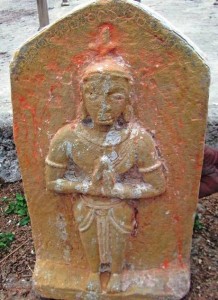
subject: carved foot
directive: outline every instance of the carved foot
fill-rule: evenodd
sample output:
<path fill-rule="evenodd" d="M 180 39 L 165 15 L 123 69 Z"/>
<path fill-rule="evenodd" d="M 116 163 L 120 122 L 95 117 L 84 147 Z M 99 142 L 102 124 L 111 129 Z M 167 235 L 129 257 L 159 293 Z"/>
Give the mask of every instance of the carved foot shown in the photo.
<path fill-rule="evenodd" d="M 111 275 L 109 282 L 107 286 L 107 292 L 110 293 L 118 293 L 122 291 L 121 276 L 121 274 L 117 274 L 115 273 Z"/>
<path fill-rule="evenodd" d="M 100 280 L 99 273 L 90 273 L 87 284 L 87 288 L 86 288 L 88 291 L 101 292 L 101 285 Z"/>

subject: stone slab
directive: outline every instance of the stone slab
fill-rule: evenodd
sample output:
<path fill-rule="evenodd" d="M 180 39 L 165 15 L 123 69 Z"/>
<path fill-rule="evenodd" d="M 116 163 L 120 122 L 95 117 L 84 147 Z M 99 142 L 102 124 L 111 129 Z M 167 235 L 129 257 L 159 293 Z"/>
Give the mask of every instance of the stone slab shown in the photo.
<path fill-rule="evenodd" d="M 75 124 L 78 120 L 77 110 L 80 104 L 79 75 L 84 62 L 93 59 L 93 53 L 88 47 L 96 37 L 98 27 L 105 23 L 111 26 L 119 55 L 131 66 L 135 98 L 133 104 L 136 118 L 155 138 L 165 166 L 167 181 L 167 191 L 157 198 L 138 202 L 138 219 L 139 229 L 136 237 L 129 237 L 126 255 L 126 271 L 122 275 L 127 286 L 123 296 L 128 299 L 130 292 L 139 298 L 146 294 L 148 299 L 180 299 L 187 293 L 189 286 L 189 261 L 193 223 L 198 196 L 198 189 L 201 171 L 206 121 L 209 78 L 208 69 L 198 52 L 191 46 L 166 23 L 147 8 L 132 2 L 101 1 L 91 3 L 90 6 L 79 7 L 73 12 L 26 43 L 16 55 L 11 67 L 12 90 L 14 110 L 14 132 L 27 200 L 30 213 L 37 257 L 37 261 L 34 278 L 36 287 L 43 295 L 54 297 L 54 291 L 61 292 L 64 298 L 75 291 L 74 283 L 60 279 L 58 268 L 67 268 L 67 273 L 80 268 L 81 273 L 74 271 L 78 278 L 87 273 L 87 262 L 72 213 L 72 200 L 69 195 L 61 196 L 45 189 L 45 161 L 52 138 L 60 128 L 69 123 Z M 155 294 L 155 289 L 141 291 L 139 277 L 148 277 L 147 270 L 152 279 L 152 274 L 164 274 L 162 280 L 157 279 L 159 294 Z M 131 276 L 136 276 L 135 289 L 131 292 Z M 119 299 L 123 295 L 117 295 L 99 296 Z M 49 272 L 43 268 L 44 264 L 52 267 Z M 180 289 L 179 283 L 183 282 L 180 276 L 185 280 Z M 89 292 L 87 299 L 94 296 Z M 137 272 L 127 272 L 128 268 Z"/>

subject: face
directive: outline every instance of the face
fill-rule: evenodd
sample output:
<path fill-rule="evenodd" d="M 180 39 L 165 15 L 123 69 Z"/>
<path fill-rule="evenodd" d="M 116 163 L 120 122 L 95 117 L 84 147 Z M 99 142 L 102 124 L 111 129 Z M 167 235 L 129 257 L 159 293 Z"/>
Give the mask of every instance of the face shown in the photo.
<path fill-rule="evenodd" d="M 93 121 L 95 123 L 99 125 L 112 125 L 125 110 L 128 101 L 129 95 L 129 84 L 127 79 L 113 75 L 95 74 L 86 79 L 82 87 L 83 99 L 86 109 Z"/>

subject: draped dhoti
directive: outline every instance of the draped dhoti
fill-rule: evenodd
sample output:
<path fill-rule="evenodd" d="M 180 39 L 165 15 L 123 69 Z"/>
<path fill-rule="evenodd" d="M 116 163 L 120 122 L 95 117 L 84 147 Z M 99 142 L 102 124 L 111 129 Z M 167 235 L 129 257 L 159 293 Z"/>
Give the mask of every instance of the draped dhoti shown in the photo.
<path fill-rule="evenodd" d="M 132 209 L 124 200 L 118 199 L 111 199 L 103 198 L 103 201 L 96 201 L 88 196 L 81 195 L 74 209 L 75 218 L 78 224 L 78 228 L 81 233 L 89 230 L 93 223 L 96 222 L 97 232 L 97 239 L 99 247 L 99 251 L 100 259 L 101 263 L 111 263 L 111 249 L 112 245 L 110 230 L 111 232 L 112 228 L 116 230 L 118 234 L 127 235 L 131 233 L 133 229 L 132 223 Z"/>

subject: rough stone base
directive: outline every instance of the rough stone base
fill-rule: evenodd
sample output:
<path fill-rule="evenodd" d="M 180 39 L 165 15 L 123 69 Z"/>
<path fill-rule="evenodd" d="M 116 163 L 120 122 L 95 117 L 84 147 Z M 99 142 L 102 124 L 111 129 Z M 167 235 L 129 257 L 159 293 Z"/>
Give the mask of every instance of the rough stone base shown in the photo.
<path fill-rule="evenodd" d="M 107 300 L 111 299 L 116 300 L 122 299 L 129 300 L 137 299 L 150 300 L 172 300 L 181 299 L 188 293 L 190 286 L 190 275 L 189 266 L 185 265 L 185 266 L 172 265 L 165 269 L 156 269 L 135 271 L 129 270 L 123 272 L 122 280 L 123 282 L 122 287 L 123 291 L 118 294 L 106 294 L 106 288 L 109 277 L 109 273 L 106 272 L 101 275 L 101 280 L 103 291 L 101 294 L 86 291 L 86 283 L 88 279 L 88 274 L 87 270 L 72 270 L 71 265 L 39 260 L 36 264 L 34 275 L 34 286 L 36 291 L 42 296 L 50 298 L 70 300 L 75 299 L 80 300 L 84 299 L 91 300 Z"/>

